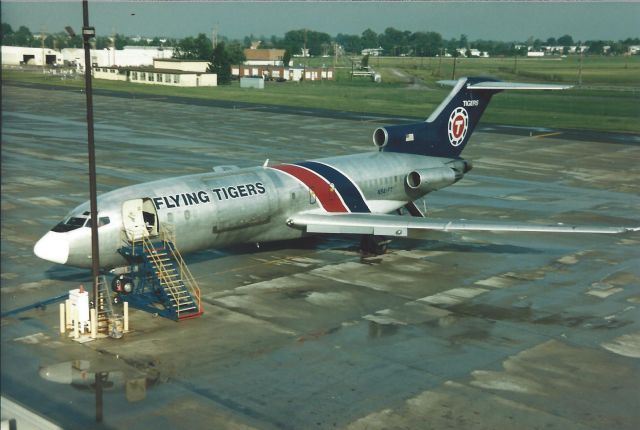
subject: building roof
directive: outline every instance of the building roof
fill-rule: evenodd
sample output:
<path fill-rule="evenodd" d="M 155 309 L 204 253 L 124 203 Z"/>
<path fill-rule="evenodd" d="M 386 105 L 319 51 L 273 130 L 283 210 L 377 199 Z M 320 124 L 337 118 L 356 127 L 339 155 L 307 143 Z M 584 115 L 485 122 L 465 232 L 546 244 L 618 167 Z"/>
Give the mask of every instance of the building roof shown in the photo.
<path fill-rule="evenodd" d="M 187 59 L 167 58 L 168 59 L 161 58 L 157 58 L 153 60 L 155 61 L 172 62 L 180 63 L 178 62 L 189 63 L 210 63 L 210 61 L 206 60 L 199 60 Z"/>
<path fill-rule="evenodd" d="M 244 52 L 247 61 L 275 61 L 282 60 L 286 51 L 282 49 L 245 49 Z"/>
<path fill-rule="evenodd" d="M 176 69 L 156 68 L 149 66 L 98 66 L 97 68 L 111 69 L 115 69 L 119 71 L 130 71 L 145 72 L 154 73 L 177 74 L 212 74 L 208 72 L 185 71 Z"/>
<path fill-rule="evenodd" d="M 141 46 L 131 45 L 127 45 L 123 47 L 123 50 L 170 50 L 172 51 L 176 48 L 168 46 L 166 47 L 160 46 Z"/>

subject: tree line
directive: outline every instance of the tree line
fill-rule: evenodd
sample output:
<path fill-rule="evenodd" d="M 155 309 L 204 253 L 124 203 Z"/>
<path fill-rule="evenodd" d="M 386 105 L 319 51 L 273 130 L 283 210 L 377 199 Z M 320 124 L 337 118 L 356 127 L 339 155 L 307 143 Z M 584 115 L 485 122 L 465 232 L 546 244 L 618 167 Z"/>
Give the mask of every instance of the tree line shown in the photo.
<path fill-rule="evenodd" d="M 83 41 L 80 34 L 71 36 L 65 31 L 47 34 L 39 33 L 33 33 L 25 26 L 20 26 L 15 32 L 12 27 L 6 23 L 2 23 L 2 45 L 13 46 L 38 47 L 42 47 L 59 50 L 65 48 L 83 48 Z M 134 38 L 115 33 L 110 36 L 97 36 L 92 42 L 94 49 L 103 49 L 114 46 L 117 49 L 123 49 L 123 47 L 128 45 L 143 46 L 175 46 L 179 41 L 179 39 L 161 39 L 157 37 L 149 40 L 142 38 Z"/>
<path fill-rule="evenodd" d="M 447 53 L 455 56 L 458 49 L 475 49 L 486 52 L 492 56 L 500 56 L 527 55 L 523 46 L 538 50 L 544 46 L 565 47 L 579 45 L 587 46 L 590 54 L 600 55 L 605 54 L 613 55 L 627 53 L 630 45 L 640 45 L 640 38 L 628 38 L 624 40 L 599 40 L 575 41 L 571 35 L 564 35 L 543 40 L 531 37 L 525 41 L 515 41 L 509 42 L 489 40 L 470 40 L 465 34 L 449 39 L 444 39 L 439 33 L 431 31 L 404 31 L 389 27 L 379 34 L 368 28 L 358 35 L 339 33 L 335 38 L 326 33 L 305 29 L 291 30 L 285 33 L 284 37 L 273 36 L 269 37 L 249 35 L 242 40 L 231 40 L 222 36 L 221 41 L 225 42 L 231 60 L 241 59 L 243 49 L 249 47 L 252 41 L 261 40 L 261 48 L 285 49 L 288 60 L 292 55 L 301 54 L 304 47 L 311 56 L 335 55 L 336 45 L 341 47 L 339 53 L 351 55 L 359 55 L 363 49 L 383 48 L 383 55 L 392 56 L 435 56 Z M 151 39 L 127 36 L 119 34 L 108 36 L 97 36 L 93 42 L 96 50 L 114 46 L 117 50 L 126 46 L 165 46 L 174 47 L 179 58 L 211 60 L 214 48 L 211 39 L 201 32 L 197 36 L 178 39 L 155 37 Z M 51 34 L 32 33 L 26 26 L 20 26 L 15 32 L 9 24 L 2 23 L 2 45 L 41 47 L 44 39 L 44 46 L 51 49 L 82 48 L 82 38 L 78 35 L 72 37 L 64 31 Z M 605 45 L 610 47 L 605 53 Z"/>

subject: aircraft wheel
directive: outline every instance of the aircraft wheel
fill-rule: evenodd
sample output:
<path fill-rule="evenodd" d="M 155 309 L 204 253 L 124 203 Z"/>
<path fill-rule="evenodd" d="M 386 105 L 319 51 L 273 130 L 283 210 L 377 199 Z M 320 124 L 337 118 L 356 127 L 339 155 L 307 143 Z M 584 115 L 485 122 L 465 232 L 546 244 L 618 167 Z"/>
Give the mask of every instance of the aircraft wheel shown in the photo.
<path fill-rule="evenodd" d="M 361 239 L 360 247 L 362 252 L 366 254 L 381 255 L 385 254 L 390 240 L 382 236 L 367 235 L 363 235 Z"/>
<path fill-rule="evenodd" d="M 133 283 L 133 279 L 129 277 L 123 275 L 119 275 L 112 280 L 112 290 L 117 294 L 128 294 L 132 292 L 134 284 Z"/>

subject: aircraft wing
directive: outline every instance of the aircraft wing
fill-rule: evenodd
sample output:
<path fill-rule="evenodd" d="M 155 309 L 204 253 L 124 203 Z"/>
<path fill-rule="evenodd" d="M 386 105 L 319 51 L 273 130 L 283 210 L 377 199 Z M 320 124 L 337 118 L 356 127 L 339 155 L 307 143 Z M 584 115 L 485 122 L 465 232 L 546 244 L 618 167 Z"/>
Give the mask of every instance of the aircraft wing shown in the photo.
<path fill-rule="evenodd" d="M 613 234 L 639 230 L 640 228 L 587 226 L 578 226 L 563 224 L 544 225 L 507 222 L 459 220 L 447 220 L 383 214 L 345 213 L 336 214 L 301 213 L 288 219 L 287 224 L 292 227 L 303 229 L 309 233 L 360 234 L 369 234 L 387 236 L 405 237 L 412 231 L 430 230 L 435 231 L 494 231 L 517 232 L 582 233 L 590 233 Z"/>

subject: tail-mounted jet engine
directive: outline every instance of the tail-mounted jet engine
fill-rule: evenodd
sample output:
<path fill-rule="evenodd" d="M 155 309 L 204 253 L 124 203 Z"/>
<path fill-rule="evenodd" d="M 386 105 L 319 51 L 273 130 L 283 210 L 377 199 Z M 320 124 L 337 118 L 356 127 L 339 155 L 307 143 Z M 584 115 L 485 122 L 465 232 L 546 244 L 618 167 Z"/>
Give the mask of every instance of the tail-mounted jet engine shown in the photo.
<path fill-rule="evenodd" d="M 472 167 L 471 163 L 465 160 L 457 160 L 447 164 L 448 167 L 444 167 L 414 170 L 406 176 L 406 183 L 409 189 L 425 193 L 437 190 L 450 185 L 460 180 Z"/>
<path fill-rule="evenodd" d="M 411 171 L 406 177 L 406 184 L 411 189 L 425 193 L 437 190 L 450 185 L 462 178 L 462 174 L 448 167 L 444 167 L 440 168 L 422 169 Z"/>
<path fill-rule="evenodd" d="M 427 128 L 424 122 L 413 124 L 392 126 L 380 127 L 375 130 L 373 134 L 373 139 L 374 145 L 380 149 L 388 145 L 393 146 L 407 144 L 421 144 L 426 141 Z"/>

